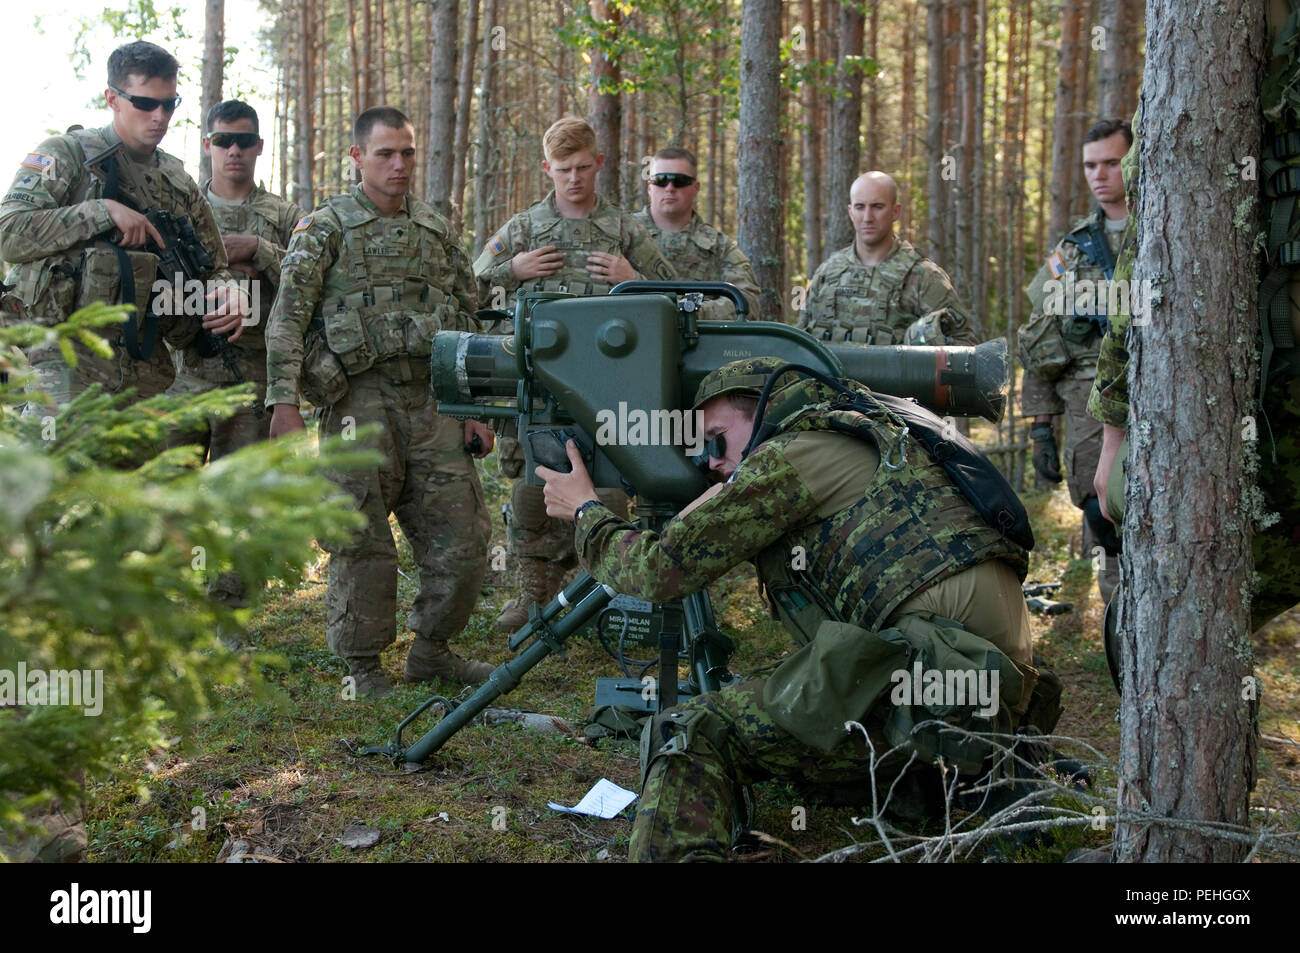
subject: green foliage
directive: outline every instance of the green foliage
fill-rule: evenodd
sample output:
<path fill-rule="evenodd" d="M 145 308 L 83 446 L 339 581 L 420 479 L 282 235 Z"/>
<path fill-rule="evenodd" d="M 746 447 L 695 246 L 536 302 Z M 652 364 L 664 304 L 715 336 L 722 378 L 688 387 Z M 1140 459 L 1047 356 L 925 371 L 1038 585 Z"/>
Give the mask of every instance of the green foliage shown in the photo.
<path fill-rule="evenodd" d="M 55 414 L 19 417 L 16 405 L 29 396 L 19 390 L 31 377 L 10 345 L 56 335 L 61 344 L 92 336 L 88 328 L 124 318 L 124 309 L 98 307 L 78 313 L 54 329 L 0 328 L 0 367 L 12 376 L 0 389 L 0 659 L 0 674 L 14 690 L 17 670 L 85 671 L 102 680 L 98 714 L 87 705 L 43 704 L 0 710 L 0 833 L 19 830 L 24 812 L 56 797 L 76 799 L 82 773 L 105 773 L 123 759 L 166 744 L 162 724 L 180 731 L 214 711 L 217 686 L 261 681 L 255 658 L 225 651 L 217 634 L 241 632 L 251 610 L 234 611 L 207 597 L 207 579 L 227 569 L 238 573 L 251 594 L 260 594 L 272 578 L 296 583 L 317 539 L 342 538 L 364 521 L 321 470 L 356 465 L 371 457 L 336 441 L 323 444 L 318 458 L 303 438 L 262 442 L 200 469 L 196 447 L 168 449 L 133 470 L 129 461 L 142 459 L 173 430 L 191 428 L 206 417 L 228 415 L 251 398 L 251 385 L 188 398 L 158 397 L 132 404 L 130 394 L 106 395 L 93 387 Z"/>
<path fill-rule="evenodd" d="M 636 3 L 612 2 L 607 6 L 621 14 L 621 21 L 597 21 L 592 17 L 590 4 L 585 4 L 556 32 L 560 40 L 586 56 L 598 52 L 621 69 L 619 83 L 600 78 L 598 93 L 624 93 L 645 92 L 660 95 L 671 105 L 671 112 L 660 114 L 653 107 L 655 99 L 646 100 L 657 130 L 670 130 L 668 144 L 683 144 L 694 117 L 708 108 L 712 95 L 720 95 L 732 111 L 723 120 L 733 118 L 738 100 L 739 47 L 735 40 L 740 23 L 720 21 L 721 0 L 649 0 Z M 715 46 L 720 56 L 716 69 L 713 56 Z"/>

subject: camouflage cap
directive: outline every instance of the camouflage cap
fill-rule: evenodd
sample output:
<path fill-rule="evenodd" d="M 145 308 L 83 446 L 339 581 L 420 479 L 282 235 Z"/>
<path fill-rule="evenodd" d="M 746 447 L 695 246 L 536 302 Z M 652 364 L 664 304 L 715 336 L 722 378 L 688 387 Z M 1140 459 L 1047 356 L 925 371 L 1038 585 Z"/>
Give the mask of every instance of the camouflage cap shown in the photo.
<path fill-rule="evenodd" d="M 729 363 L 710 372 L 699 384 L 691 410 L 698 409 L 704 404 L 715 397 L 728 393 L 742 391 L 758 396 L 771 373 L 789 361 L 771 357 L 755 357 Z"/>

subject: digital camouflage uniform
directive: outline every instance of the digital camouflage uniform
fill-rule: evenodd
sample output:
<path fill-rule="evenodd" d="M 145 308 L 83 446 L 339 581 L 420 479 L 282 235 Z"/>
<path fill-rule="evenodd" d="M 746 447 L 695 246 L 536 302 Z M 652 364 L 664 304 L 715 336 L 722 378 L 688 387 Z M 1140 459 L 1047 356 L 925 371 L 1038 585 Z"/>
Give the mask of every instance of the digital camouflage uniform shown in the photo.
<path fill-rule="evenodd" d="M 541 201 L 512 217 L 486 244 L 473 265 L 481 299 L 496 307 L 504 293 L 504 307 L 512 313 L 518 293 L 530 291 L 558 291 L 581 295 L 607 295 L 613 285 L 593 280 L 586 267 L 589 253 L 603 252 L 624 257 L 645 280 L 674 280 L 678 275 L 636 217 L 599 197 L 587 218 L 566 218 L 560 214 L 552 191 Z M 531 600 L 543 602 L 559 589 L 565 573 L 576 564 L 570 526 L 547 516 L 541 488 L 519 480 L 525 457 L 515 437 L 508 430 L 499 442 L 498 455 L 503 472 L 515 480 L 512 488 L 507 536 L 509 551 L 520 562 L 521 599 L 508 609 L 499 624 L 504 630 L 517 628 Z M 549 277 L 520 282 L 512 273 L 511 260 L 517 253 L 529 251 L 552 244 L 565 255 L 562 269 Z M 601 491 L 609 503 L 625 509 L 626 499 L 619 490 Z M 525 560 L 545 560 L 545 566 Z"/>
<path fill-rule="evenodd" d="M 122 302 L 122 270 L 110 238 L 115 230 L 103 197 L 111 158 L 118 168 L 118 198 L 142 211 L 155 207 L 189 219 L 213 263 L 213 272 L 204 278 L 232 279 L 212 210 L 179 160 L 158 149 L 143 158 L 127 149 L 110 125 L 98 130 L 79 130 L 45 139 L 23 162 L 0 206 L 0 257 L 16 266 L 8 277 L 37 323 L 51 327 L 90 302 Z M 96 382 L 110 394 L 134 387 L 140 400 L 163 393 L 174 379 L 174 367 L 163 341 L 182 347 L 193 341 L 201 326 L 201 315 L 157 317 L 158 338 L 145 359 L 133 359 L 126 349 L 124 323 L 97 330 L 112 347 L 113 357 L 103 358 L 76 344 L 77 368 L 68 367 L 56 345 L 36 345 L 27 352 L 39 387 L 61 406 Z M 140 315 L 150 298 L 157 275 L 157 258 L 140 249 L 127 250 Z M 140 342 L 143 355 L 147 323 L 140 319 Z M 44 412 L 29 403 L 29 412 Z"/>
<path fill-rule="evenodd" d="M 958 297 L 946 273 L 937 264 L 921 256 L 908 241 L 896 238 L 894 247 L 884 261 L 873 267 L 861 263 L 853 244 L 832 254 L 814 273 L 797 327 L 823 340 L 878 345 L 903 344 L 907 328 L 921 317 L 947 308 L 948 343 L 971 345 L 980 344 L 974 318 Z"/>
<path fill-rule="evenodd" d="M 429 357 L 432 338 L 438 330 L 475 330 L 476 294 L 467 259 L 445 220 L 424 202 L 408 195 L 400 212 L 385 219 L 358 185 L 351 192 L 328 199 L 295 227 L 281 270 L 281 284 L 267 326 L 267 406 L 298 403 L 309 324 L 321 318 L 324 332 L 313 331 L 346 372 L 347 392 L 325 404 L 319 432 L 326 438 L 377 423 L 381 432 L 365 444 L 380 451 L 384 460 L 372 468 L 334 473 L 331 478 L 354 497 L 370 523 L 348 543 L 331 545 L 327 630 L 329 647 L 356 671 L 372 671 L 377 656 L 395 637 L 397 554 L 387 518 L 393 512 L 411 545 L 419 573 L 419 590 L 406 624 L 417 636 L 407 661 L 407 678 L 420 677 L 412 662 L 460 631 L 471 616 L 485 572 L 490 526 L 476 470 L 464 447 L 462 422 L 438 416 L 430 389 Z"/>
<path fill-rule="evenodd" d="M 1081 511 L 1096 494 L 1092 484 L 1102 448 L 1102 427 L 1085 412 L 1097 369 L 1097 358 L 1102 336 L 1096 317 L 1080 313 L 1087 310 L 1104 317 L 1107 304 L 1106 286 L 1094 283 L 1107 278 L 1104 265 L 1093 261 L 1084 249 L 1089 228 L 1102 231 L 1114 262 L 1122 244 L 1123 230 L 1108 229 L 1101 208 L 1079 221 L 1053 250 L 1025 290 L 1033 308 L 1022 333 L 1021 363 L 1026 367 L 1022 382 L 1021 415 L 1031 418 L 1041 415 L 1065 415 L 1064 463 L 1071 500 Z M 1036 326 L 1050 322 L 1055 326 L 1047 330 L 1053 343 L 1051 359 L 1057 363 L 1042 369 L 1022 345 Z M 1078 288 L 1080 282 L 1090 281 L 1098 294 L 1091 303 L 1074 298 L 1074 313 L 1047 314 L 1063 302 L 1060 295 L 1049 296 L 1049 282 L 1058 281 L 1062 295 L 1066 288 Z M 1118 553 L 1108 553 L 1097 577 L 1103 600 L 1108 601 L 1119 579 Z M 1090 555 L 1100 542 L 1086 517 L 1082 520 L 1083 552 Z M 1097 509 L 1094 519 L 1103 519 Z"/>
<path fill-rule="evenodd" d="M 693 281 L 724 281 L 735 285 L 746 298 L 751 320 L 758 315 L 760 291 L 755 273 L 747 258 L 734 241 L 704 221 L 693 211 L 690 223 L 683 229 L 675 231 L 662 229 L 656 224 L 648 208 L 635 213 L 635 218 L 643 225 L 676 270 L 678 279 Z M 735 305 L 726 297 L 705 298 L 699 317 L 704 320 L 735 320 Z"/>
<path fill-rule="evenodd" d="M 740 786 L 774 777 L 813 783 L 852 782 L 870 792 L 869 756 L 861 735 L 844 731 L 846 718 L 863 721 L 880 756 L 889 748 L 883 732 L 889 709 L 846 672 L 861 673 L 863 659 L 887 642 L 932 637 L 940 615 L 986 638 L 1016 665 L 1001 687 L 1008 712 L 1023 712 L 1032 679 L 1030 629 L 1020 585 L 1027 565 L 1027 553 L 989 527 L 895 416 L 885 414 L 873 423 L 873 439 L 900 462 L 897 469 L 879 466 L 880 454 L 870 442 L 828 430 L 828 393 L 804 381 L 774 392 L 773 403 L 801 409 L 783 420 L 782 431 L 753 450 L 721 491 L 659 534 L 637 529 L 600 505 L 585 508 L 576 525 L 579 555 L 593 577 L 620 592 L 656 602 L 673 601 L 703 588 L 741 561 L 754 560 L 770 603 L 802 648 L 765 679 L 753 679 L 693 699 L 653 718 L 642 737 L 643 789 L 634 826 L 630 860 L 721 860 L 737 831 Z M 790 586 L 792 555 L 806 558 L 802 584 Z M 830 605 L 845 624 L 807 610 L 810 603 Z M 877 782 L 900 769 L 893 763 L 878 767 Z M 887 668 L 901 667 L 898 654 Z"/>
<path fill-rule="evenodd" d="M 212 194 L 210 179 L 199 187 L 210 203 L 222 235 L 254 235 L 259 241 L 250 264 L 264 276 L 258 280 L 258 314 L 251 316 L 233 347 L 242 380 L 256 385 L 256 404 L 226 419 L 211 419 L 202 431 L 179 434 L 168 440 L 170 444 L 196 443 L 208 450 L 208 458 L 212 461 L 269 436 L 270 415 L 259 411 L 265 399 L 266 379 L 265 327 L 280 279 L 280 265 L 294 227 L 305 213 L 296 205 L 257 186 L 242 201 L 232 202 Z M 181 353 L 177 363 L 177 377 L 168 393 L 178 395 L 203 393 L 240 382 L 218 354 L 205 355 L 198 339 Z"/>
<path fill-rule="evenodd" d="M 1263 418 L 1257 425 L 1260 472 L 1258 476 L 1264 511 L 1277 517 L 1267 528 L 1256 524 L 1251 548 L 1258 585 L 1252 601 L 1251 629 L 1257 629 L 1300 602 L 1300 375 L 1294 368 L 1295 352 L 1277 355 L 1263 399 Z M 1102 423 L 1127 431 L 1130 424 L 1129 363 L 1128 339 L 1132 327 L 1129 313 L 1113 317 L 1100 347 L 1094 384 L 1088 399 L 1087 413 Z M 1118 526 L 1123 523 L 1125 472 L 1129 445 L 1126 437 L 1113 466 L 1107 489 L 1107 508 Z M 1133 117 L 1134 141 L 1122 164 L 1130 209 L 1137 209 L 1139 141 L 1139 116 Z M 1136 215 L 1131 215 L 1115 270 L 1116 280 L 1131 280 L 1138 239 Z"/>

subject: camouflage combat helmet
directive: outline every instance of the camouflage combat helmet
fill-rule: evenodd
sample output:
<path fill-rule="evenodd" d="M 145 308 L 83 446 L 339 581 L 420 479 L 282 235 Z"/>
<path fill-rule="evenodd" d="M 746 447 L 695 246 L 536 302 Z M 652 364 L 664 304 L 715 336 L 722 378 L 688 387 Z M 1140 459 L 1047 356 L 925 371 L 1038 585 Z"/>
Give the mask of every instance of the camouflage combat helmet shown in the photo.
<path fill-rule="evenodd" d="M 696 410 L 715 397 L 732 392 L 743 391 L 758 397 L 771 373 L 781 366 L 790 362 L 773 357 L 754 357 L 726 364 L 710 372 L 699 384 L 691 410 Z"/>

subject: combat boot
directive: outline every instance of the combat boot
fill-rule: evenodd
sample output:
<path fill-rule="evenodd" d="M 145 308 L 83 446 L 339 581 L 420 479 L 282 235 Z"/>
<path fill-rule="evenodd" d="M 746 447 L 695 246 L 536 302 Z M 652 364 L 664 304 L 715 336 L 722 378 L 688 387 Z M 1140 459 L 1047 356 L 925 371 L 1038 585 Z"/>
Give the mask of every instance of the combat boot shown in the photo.
<path fill-rule="evenodd" d="M 488 678 L 495 667 L 489 664 L 461 658 L 451 651 L 446 641 L 437 641 L 416 636 L 408 653 L 405 668 L 404 681 L 408 683 L 423 682 L 437 678 L 462 684 L 480 684 Z"/>
<path fill-rule="evenodd" d="M 518 560 L 519 570 L 517 579 L 520 596 L 507 602 L 496 621 L 497 630 L 506 633 L 514 633 L 528 621 L 528 610 L 534 601 L 543 606 L 551 599 L 548 560 L 541 558 L 520 556 Z"/>
<path fill-rule="evenodd" d="M 348 658 L 349 674 L 353 679 L 357 698 L 380 699 L 393 691 L 393 685 L 384 672 L 377 657 Z"/>

